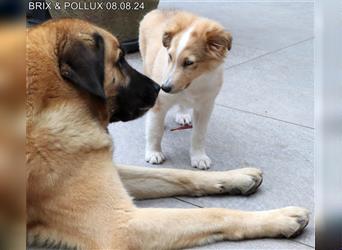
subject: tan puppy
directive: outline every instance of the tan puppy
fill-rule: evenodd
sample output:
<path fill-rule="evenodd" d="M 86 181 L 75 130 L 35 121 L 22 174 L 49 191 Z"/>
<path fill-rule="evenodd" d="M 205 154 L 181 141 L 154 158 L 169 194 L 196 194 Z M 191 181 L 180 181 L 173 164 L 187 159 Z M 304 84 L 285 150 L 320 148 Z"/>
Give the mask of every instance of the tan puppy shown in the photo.
<path fill-rule="evenodd" d="M 210 194 L 229 193 L 249 194 L 255 192 L 262 179 L 261 171 L 254 168 L 247 168 L 223 172 L 213 172 L 209 173 L 167 169 L 149 169 L 137 167 L 115 165 L 112 161 L 112 140 L 106 129 L 108 122 L 120 120 L 126 121 L 138 117 L 154 104 L 159 88 L 153 81 L 137 72 L 127 64 L 117 39 L 104 30 L 83 21 L 63 19 L 46 23 L 28 31 L 27 48 L 27 141 L 26 149 L 27 169 L 27 225 L 29 245 L 52 247 L 86 249 L 172 249 L 189 247 L 221 240 L 236 240 L 265 237 L 291 237 L 301 232 L 308 222 L 308 213 L 305 209 L 293 207 L 261 212 L 245 212 L 218 208 L 204 209 L 140 209 L 135 207 L 129 194 L 140 199 L 184 195 L 197 196 Z"/>
<path fill-rule="evenodd" d="M 161 84 L 162 91 L 158 97 L 157 104 L 148 114 L 146 121 L 146 144 L 145 161 L 154 164 L 161 164 L 165 158 L 161 148 L 161 142 L 164 130 L 164 119 L 168 110 L 175 105 L 179 106 L 176 122 L 182 125 L 189 124 L 193 121 L 193 129 L 190 152 L 191 164 L 195 168 L 206 169 L 210 167 L 211 161 L 205 151 L 205 137 L 210 116 L 214 106 L 214 102 L 223 82 L 223 64 L 227 51 L 231 49 L 232 37 L 221 25 L 214 21 L 181 11 L 166 11 L 154 10 L 146 15 L 140 25 L 140 49 L 144 64 L 144 72 L 155 81 Z M 193 120 L 186 109 L 193 108 Z"/>

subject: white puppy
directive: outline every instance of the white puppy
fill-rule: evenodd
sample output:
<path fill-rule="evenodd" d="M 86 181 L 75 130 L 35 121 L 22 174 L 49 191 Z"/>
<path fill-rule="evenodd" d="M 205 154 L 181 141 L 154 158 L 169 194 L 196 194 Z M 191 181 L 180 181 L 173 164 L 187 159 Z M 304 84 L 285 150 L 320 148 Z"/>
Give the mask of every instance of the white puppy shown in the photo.
<path fill-rule="evenodd" d="M 159 164 L 166 160 L 161 148 L 161 142 L 164 130 L 164 121 L 167 111 L 173 106 L 177 104 L 179 109 L 175 121 L 182 125 L 193 123 L 193 129 L 190 154 L 192 166 L 201 169 L 209 169 L 211 162 L 205 151 L 205 138 L 209 119 L 213 109 L 215 99 L 223 82 L 223 61 L 231 47 L 232 38 L 230 33 L 226 32 L 222 26 L 214 21 L 181 11 L 166 11 L 154 10 L 146 15 L 140 25 L 140 50 L 143 60 L 145 74 L 160 84 L 162 88 L 155 106 L 148 112 L 146 126 L 146 149 L 145 160 L 153 164 Z M 192 118 L 188 111 L 189 107 L 193 109 Z"/>

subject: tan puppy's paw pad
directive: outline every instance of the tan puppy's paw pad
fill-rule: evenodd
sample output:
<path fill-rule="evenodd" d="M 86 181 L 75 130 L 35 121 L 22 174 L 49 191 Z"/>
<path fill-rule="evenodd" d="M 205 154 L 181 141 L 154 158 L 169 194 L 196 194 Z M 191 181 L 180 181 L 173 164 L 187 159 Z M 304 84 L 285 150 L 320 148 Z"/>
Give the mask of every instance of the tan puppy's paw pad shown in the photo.
<path fill-rule="evenodd" d="M 186 125 L 191 125 L 192 121 L 192 119 L 191 114 L 183 113 L 177 113 L 175 116 L 175 121 L 179 124 L 183 126 Z"/>
<path fill-rule="evenodd" d="M 299 207 L 287 207 L 277 210 L 276 209 L 277 216 L 274 217 L 274 223 L 277 223 L 279 228 L 280 235 L 285 236 L 283 237 L 290 238 L 295 237 L 302 233 L 304 229 L 307 225 L 309 222 L 309 212 L 307 209 Z"/>
<path fill-rule="evenodd" d="M 211 162 L 210 158 L 206 155 L 204 154 L 200 154 L 202 155 L 195 155 L 191 156 L 191 163 L 192 167 L 204 170 L 206 170 L 210 168 Z"/>
<path fill-rule="evenodd" d="M 146 152 L 145 157 L 145 161 L 152 164 L 161 164 L 165 159 L 165 157 L 163 153 L 161 152 L 156 151 L 152 151 L 150 152 Z"/>

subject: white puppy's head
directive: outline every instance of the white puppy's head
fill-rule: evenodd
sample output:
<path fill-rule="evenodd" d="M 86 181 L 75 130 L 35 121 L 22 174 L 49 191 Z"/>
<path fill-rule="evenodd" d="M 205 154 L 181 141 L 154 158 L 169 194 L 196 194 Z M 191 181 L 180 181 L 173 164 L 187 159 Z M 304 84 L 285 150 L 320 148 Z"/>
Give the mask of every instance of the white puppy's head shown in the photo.
<path fill-rule="evenodd" d="M 231 49 L 232 37 L 230 33 L 225 31 L 221 25 L 211 20 L 194 16 L 187 13 L 182 13 L 175 16 L 170 22 L 164 32 L 162 42 L 168 53 L 168 68 L 162 83 L 162 88 L 165 92 L 172 93 L 176 93 L 185 89 L 191 85 L 192 81 L 204 73 L 212 70 L 222 63 L 227 54 L 227 51 Z"/>

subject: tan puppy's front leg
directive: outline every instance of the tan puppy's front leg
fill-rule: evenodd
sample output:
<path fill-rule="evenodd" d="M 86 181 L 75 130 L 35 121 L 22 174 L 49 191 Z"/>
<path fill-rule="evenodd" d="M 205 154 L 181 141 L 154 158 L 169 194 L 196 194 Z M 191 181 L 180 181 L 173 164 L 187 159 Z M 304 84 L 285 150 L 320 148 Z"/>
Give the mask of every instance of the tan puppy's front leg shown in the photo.
<path fill-rule="evenodd" d="M 275 210 L 256 212 L 248 212 L 216 208 L 196 209 L 138 209 L 133 218 L 129 223 L 128 229 L 131 236 L 132 236 L 130 249 L 181 249 L 215 242 L 225 240 L 236 240 L 260 238 L 271 237 L 293 237 L 300 233 L 307 224 L 309 219 L 307 210 L 302 208 L 294 207 L 288 207 Z"/>
<path fill-rule="evenodd" d="M 199 196 L 217 194 L 237 194 L 248 195 L 255 192 L 262 182 L 262 173 L 259 169 L 253 168 L 243 168 L 234 170 L 226 171 L 207 172 L 186 170 L 168 169 L 151 169 L 147 168 L 121 165 L 116 165 L 121 179 L 125 187 L 131 195 L 138 199 L 167 197 L 179 195 L 192 196 Z"/>

